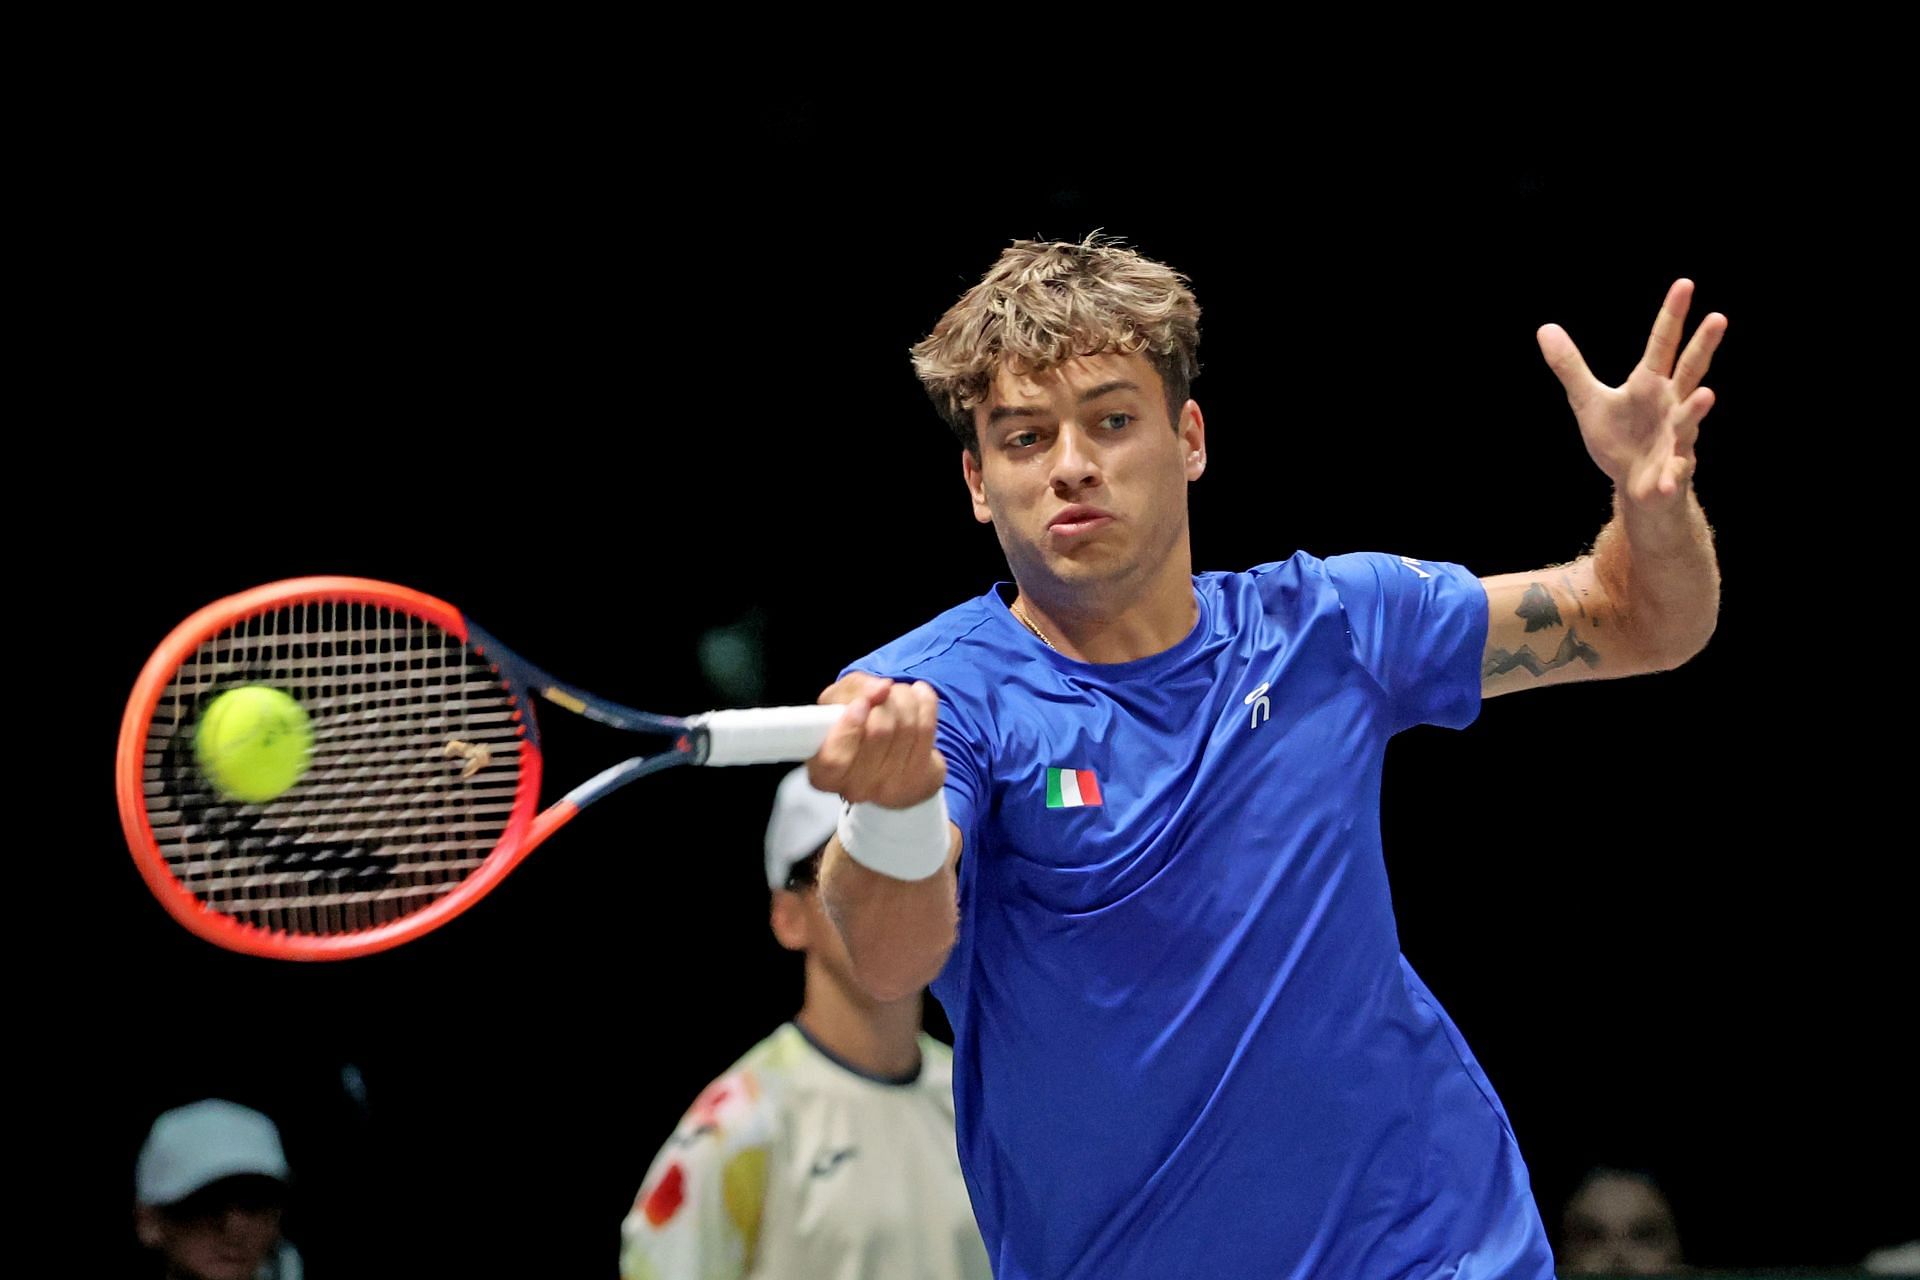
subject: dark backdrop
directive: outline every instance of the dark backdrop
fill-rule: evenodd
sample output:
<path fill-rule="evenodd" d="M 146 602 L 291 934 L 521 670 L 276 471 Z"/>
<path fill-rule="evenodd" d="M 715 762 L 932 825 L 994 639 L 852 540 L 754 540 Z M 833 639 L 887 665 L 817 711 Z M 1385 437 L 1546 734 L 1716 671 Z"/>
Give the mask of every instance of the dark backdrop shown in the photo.
<path fill-rule="evenodd" d="M 712 109 L 694 125 L 596 92 L 561 93 L 537 109 L 420 103 L 376 115 L 349 95 L 258 116 L 184 88 L 164 109 L 115 119 L 70 210 L 67 299 L 52 321 L 74 371 L 44 442 L 64 463 L 15 473 L 45 506 L 21 553 L 59 584 L 49 636 L 77 635 L 90 676 L 55 693 L 69 793 L 57 864 L 87 915 L 26 977 L 88 1134 L 80 1200 L 104 1240 L 123 1231 L 131 1155 L 157 1109 L 214 1092 L 270 1109 L 304 1183 L 295 1220 L 314 1274 L 610 1274 L 618 1224 L 655 1149 L 700 1086 L 796 1007 L 799 970 L 768 937 L 757 841 L 777 770 L 671 776 L 631 789 L 562 834 L 468 916 L 397 954 L 308 968 L 225 955 L 177 930 L 149 898 L 121 848 L 107 747 L 139 665 L 174 622 L 218 594 L 301 572 L 363 573 L 435 592 L 565 679 L 639 706 L 684 713 L 727 701 L 697 661 L 701 636 L 731 626 L 760 640 L 764 701 L 810 701 L 842 664 L 1005 575 L 992 534 L 969 519 L 952 443 L 913 380 L 904 352 L 1011 237 L 1111 231 L 1190 274 L 1202 304 L 1210 471 L 1191 496 L 1199 568 L 1374 548 L 1507 573 L 1577 556 L 1606 518 L 1609 493 L 1531 336 L 1548 319 L 1565 324 L 1604 380 L 1624 379 L 1671 278 L 1698 280 L 1696 314 L 1729 313 L 1697 485 L 1719 534 L 1726 588 L 1721 629 L 1705 655 L 1673 675 L 1498 700 L 1468 732 L 1413 731 L 1390 753 L 1384 825 L 1405 950 L 1463 1028 L 1510 1109 L 1547 1215 L 1591 1162 L 1645 1165 L 1669 1183 L 1697 1261 L 1839 1263 L 1914 1233 L 1915 1183 L 1881 1152 L 1913 1141 L 1911 1094 L 1890 1044 L 1912 1019 L 1899 813 L 1906 770 L 1873 734 L 1891 717 L 1901 649 L 1879 583 L 1904 574 L 1887 438 L 1912 417 L 1850 353 L 1888 254 L 1870 150 L 1755 111 L 1706 131 L 1697 154 L 1641 121 L 1537 124 L 1525 103 L 1399 104 L 1388 124 L 1213 101 L 1171 130 L 1079 120 L 1038 140 L 918 108 L 815 93 Z M 578 777 L 621 745 L 568 723 L 550 736 L 553 778 Z"/>

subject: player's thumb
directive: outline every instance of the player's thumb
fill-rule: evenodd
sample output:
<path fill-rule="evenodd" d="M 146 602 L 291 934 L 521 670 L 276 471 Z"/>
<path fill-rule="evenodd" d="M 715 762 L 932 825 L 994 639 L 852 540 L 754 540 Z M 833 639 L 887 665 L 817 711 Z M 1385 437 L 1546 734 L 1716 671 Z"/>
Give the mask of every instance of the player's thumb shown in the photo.
<path fill-rule="evenodd" d="M 1540 327 L 1536 333 L 1536 340 L 1544 359 L 1567 393 L 1570 400 L 1576 403 L 1586 398 L 1594 378 L 1571 338 L 1561 326 L 1550 323 Z"/>

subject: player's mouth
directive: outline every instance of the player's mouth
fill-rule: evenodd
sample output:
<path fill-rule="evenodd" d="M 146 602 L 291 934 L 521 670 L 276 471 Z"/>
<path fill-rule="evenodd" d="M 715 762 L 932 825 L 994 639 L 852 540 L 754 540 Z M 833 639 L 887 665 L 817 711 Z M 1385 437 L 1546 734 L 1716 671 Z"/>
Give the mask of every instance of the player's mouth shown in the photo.
<path fill-rule="evenodd" d="M 1048 525 L 1048 532 L 1057 538 L 1072 539 L 1088 534 L 1111 523 L 1114 518 L 1111 514 L 1100 509 L 1082 505 L 1074 505 L 1066 508 L 1054 516 Z"/>

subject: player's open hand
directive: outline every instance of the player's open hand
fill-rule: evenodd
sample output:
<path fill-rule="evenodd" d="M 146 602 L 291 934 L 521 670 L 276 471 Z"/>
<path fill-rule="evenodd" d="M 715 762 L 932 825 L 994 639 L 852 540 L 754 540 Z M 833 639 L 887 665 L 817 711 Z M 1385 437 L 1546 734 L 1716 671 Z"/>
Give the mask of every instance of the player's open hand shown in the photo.
<path fill-rule="evenodd" d="M 939 701 L 932 687 L 923 681 L 909 685 L 855 672 L 828 687 L 817 700 L 822 704 L 849 703 L 849 710 L 833 728 L 818 752 L 808 763 L 810 779 L 819 790 L 837 793 L 850 802 L 871 802 L 890 808 L 906 808 L 930 798 L 945 784 L 946 764 L 933 742 Z"/>
<path fill-rule="evenodd" d="M 1652 330 L 1644 356 L 1623 385 L 1609 388 L 1595 378 L 1567 333 L 1559 325 L 1547 324 L 1536 333 L 1542 354 L 1565 389 L 1590 454 L 1629 502 L 1661 508 L 1683 499 L 1696 467 L 1695 448 L 1700 423 L 1715 401 L 1711 390 L 1700 385 L 1729 324 L 1719 312 L 1707 315 L 1682 353 L 1679 349 L 1694 288 L 1692 281 L 1680 278 L 1671 286 Z"/>

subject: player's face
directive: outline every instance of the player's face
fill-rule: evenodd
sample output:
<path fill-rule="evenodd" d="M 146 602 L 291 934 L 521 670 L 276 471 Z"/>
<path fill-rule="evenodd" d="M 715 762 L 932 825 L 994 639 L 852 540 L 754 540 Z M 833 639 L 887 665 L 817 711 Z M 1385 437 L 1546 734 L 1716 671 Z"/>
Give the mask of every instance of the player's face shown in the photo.
<path fill-rule="evenodd" d="M 976 519 L 993 525 L 1017 580 L 1027 584 L 1046 578 L 1069 585 L 1111 583 L 1150 576 L 1187 548 L 1187 485 L 1204 471 L 1204 428 L 1198 406 L 1189 400 L 1172 422 L 1160 376 L 1144 355 L 1111 353 L 1077 358 L 1044 373 L 1024 375 L 1001 369 L 984 403 L 973 410 L 980 456 L 963 455 L 963 467 Z"/>

